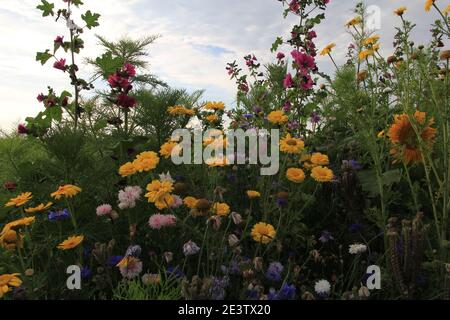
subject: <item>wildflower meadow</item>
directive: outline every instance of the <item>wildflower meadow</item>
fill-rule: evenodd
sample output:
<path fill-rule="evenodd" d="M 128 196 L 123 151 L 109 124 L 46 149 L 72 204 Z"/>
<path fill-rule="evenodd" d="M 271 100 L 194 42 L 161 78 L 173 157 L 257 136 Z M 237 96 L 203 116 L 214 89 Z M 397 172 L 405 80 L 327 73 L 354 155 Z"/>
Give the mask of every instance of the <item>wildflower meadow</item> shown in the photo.
<path fill-rule="evenodd" d="M 273 36 L 272 61 L 260 61 L 253 53 L 222 66 L 235 88 L 235 105 L 203 99 L 204 92 L 173 88 L 150 71 L 145 53 L 156 37 L 109 39 L 97 34 L 101 55 L 82 60 L 85 34 L 93 34 L 102 21 L 101 12 L 94 12 L 81 0 L 36 0 L 36 11 L 42 15 L 42 25 L 64 24 L 65 34 L 48 34 L 49 42 L 36 49 L 36 62 L 47 69 L 40 77 L 43 91 L 36 93 L 39 110 L 18 126 L 17 132 L 3 132 L 0 141 L 0 299 L 11 300 L 439 300 L 450 299 L 450 52 L 448 48 L 450 33 L 449 1 L 421 0 L 421 15 L 436 14 L 439 19 L 429 26 L 428 43 L 419 44 L 411 35 L 418 22 L 410 20 L 406 6 L 387 13 L 396 19 L 392 55 L 382 56 L 383 38 L 369 27 L 365 3 L 358 3 L 340 28 L 352 35 L 352 44 L 332 43 L 323 48 L 317 47 L 316 27 L 327 22 L 327 7 L 332 0 L 279 0 L 279 18 L 297 17 L 290 33 Z M 57 72 L 66 76 L 66 90 L 57 92 L 46 79 L 46 72 Z M 318 59 L 327 60 L 334 68 L 329 75 L 318 68 Z M 334 58 L 338 50 L 346 52 L 346 63 L 338 64 Z M 83 69 L 95 70 L 86 78 Z"/>

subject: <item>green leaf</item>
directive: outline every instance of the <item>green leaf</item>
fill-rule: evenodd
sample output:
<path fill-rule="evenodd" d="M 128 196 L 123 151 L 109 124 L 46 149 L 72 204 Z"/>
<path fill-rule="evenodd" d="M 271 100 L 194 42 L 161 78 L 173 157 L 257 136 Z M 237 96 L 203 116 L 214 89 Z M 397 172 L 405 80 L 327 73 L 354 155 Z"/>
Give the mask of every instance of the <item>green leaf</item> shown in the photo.
<path fill-rule="evenodd" d="M 358 177 L 361 183 L 362 189 L 366 192 L 372 197 L 378 196 L 380 194 L 379 185 L 376 174 L 375 170 L 365 170 L 358 173 Z M 402 174 L 400 170 L 392 170 L 386 172 L 382 174 L 381 178 L 381 182 L 384 187 L 388 187 L 396 183 L 400 182 Z"/>
<path fill-rule="evenodd" d="M 94 128 L 97 132 L 98 131 L 105 128 L 108 125 L 107 120 L 103 119 L 101 120 L 99 120 L 95 123 Z"/>
<path fill-rule="evenodd" d="M 98 20 L 100 16 L 100 14 L 95 13 L 93 14 L 89 9 L 85 14 L 81 16 L 82 20 L 84 20 L 86 23 L 86 27 L 89 29 L 93 28 L 91 27 L 95 27 L 99 26 Z"/>
<path fill-rule="evenodd" d="M 277 50 L 279 46 L 283 44 L 283 39 L 281 37 L 277 37 L 277 38 L 274 43 L 273 43 L 271 48 L 271 52 L 275 52 Z"/>
<path fill-rule="evenodd" d="M 72 3 L 77 7 L 84 4 L 83 3 L 81 0 L 80 0 L 72 0 Z"/>
<path fill-rule="evenodd" d="M 56 107 L 51 107 L 47 108 L 45 113 L 46 113 L 48 117 L 58 122 L 61 122 L 62 118 L 62 110 L 60 107 L 54 106 Z"/>
<path fill-rule="evenodd" d="M 41 0 L 42 4 L 37 6 L 37 10 L 38 9 L 42 11 L 42 15 L 43 17 L 51 15 L 53 16 L 54 14 L 54 10 L 53 12 L 54 6 L 54 4 L 52 3 L 47 2 L 46 0 Z"/>
<path fill-rule="evenodd" d="M 43 66 L 53 55 L 48 52 L 51 51 L 47 49 L 45 52 L 38 52 L 36 55 L 36 61 L 40 61 Z"/>
<path fill-rule="evenodd" d="M 100 57 L 96 58 L 96 63 L 98 67 L 102 70 L 103 75 L 105 79 L 111 74 L 112 74 L 119 68 L 123 65 L 123 61 L 121 58 L 117 57 L 113 58 L 111 53 L 109 52 L 104 54 Z"/>
<path fill-rule="evenodd" d="M 66 97 L 72 97 L 72 94 L 71 93 L 67 91 L 63 91 L 60 96 L 60 100 L 62 100 Z"/>

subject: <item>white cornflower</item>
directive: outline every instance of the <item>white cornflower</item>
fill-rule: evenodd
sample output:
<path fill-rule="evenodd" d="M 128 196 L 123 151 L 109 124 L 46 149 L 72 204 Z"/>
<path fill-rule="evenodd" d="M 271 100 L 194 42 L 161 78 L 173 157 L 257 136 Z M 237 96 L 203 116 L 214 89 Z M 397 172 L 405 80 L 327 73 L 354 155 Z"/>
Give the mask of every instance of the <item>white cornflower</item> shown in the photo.
<path fill-rule="evenodd" d="M 320 295 L 321 294 L 329 294 L 331 289 L 331 287 L 330 283 L 326 280 L 320 280 L 315 283 L 315 287 L 314 288 L 316 293 Z"/>
<path fill-rule="evenodd" d="M 354 255 L 363 253 L 367 251 L 367 246 L 363 244 L 359 244 L 357 243 L 349 246 L 349 253 Z"/>

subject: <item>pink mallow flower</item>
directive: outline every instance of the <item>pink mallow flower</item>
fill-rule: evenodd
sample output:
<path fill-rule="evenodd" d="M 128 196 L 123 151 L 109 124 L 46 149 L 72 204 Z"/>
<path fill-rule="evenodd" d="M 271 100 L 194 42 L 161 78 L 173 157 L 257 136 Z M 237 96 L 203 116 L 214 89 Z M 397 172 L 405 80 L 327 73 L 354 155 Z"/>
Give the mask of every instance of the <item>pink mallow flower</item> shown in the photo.
<path fill-rule="evenodd" d="M 136 76 L 136 72 L 135 68 L 132 64 L 128 63 L 125 63 L 124 68 L 123 66 L 123 71 L 127 73 L 129 77 L 134 77 Z"/>
<path fill-rule="evenodd" d="M 108 204 L 105 204 L 101 205 L 96 208 L 96 212 L 97 216 L 104 216 L 109 215 L 112 211 L 112 206 Z"/>
<path fill-rule="evenodd" d="M 285 77 L 283 83 L 284 88 L 287 89 L 293 87 L 293 79 L 291 74 L 289 72 Z"/>
<path fill-rule="evenodd" d="M 56 69 L 61 70 L 65 72 L 66 68 L 66 59 L 61 59 L 57 61 L 56 61 L 53 66 Z"/>
<path fill-rule="evenodd" d="M 121 77 L 119 74 L 115 73 L 108 77 L 108 82 L 112 88 L 117 88 L 119 87 L 125 89 L 129 86 L 129 82 L 127 78 Z"/>
<path fill-rule="evenodd" d="M 305 74 L 309 72 L 311 70 L 316 68 L 314 57 L 311 56 L 305 53 L 303 53 L 297 50 L 295 50 L 291 52 L 291 54 L 296 64 L 302 73 Z"/>
<path fill-rule="evenodd" d="M 280 60 L 284 59 L 285 58 L 285 54 L 281 52 L 278 52 L 277 55 L 277 59 Z"/>
<path fill-rule="evenodd" d="M 19 123 L 17 132 L 20 134 L 28 134 L 28 130 L 24 124 L 20 124 Z"/>
<path fill-rule="evenodd" d="M 170 227 L 175 225 L 176 223 L 176 218 L 174 215 L 170 215 L 154 214 L 149 219 L 149 226 L 153 229 L 159 230 L 164 227 Z"/>

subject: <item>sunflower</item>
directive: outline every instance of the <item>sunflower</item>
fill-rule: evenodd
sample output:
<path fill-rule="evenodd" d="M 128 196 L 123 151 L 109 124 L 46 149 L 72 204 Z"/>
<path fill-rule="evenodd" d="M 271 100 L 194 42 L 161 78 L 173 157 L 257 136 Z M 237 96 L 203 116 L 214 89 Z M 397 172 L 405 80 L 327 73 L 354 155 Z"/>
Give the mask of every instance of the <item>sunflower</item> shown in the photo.
<path fill-rule="evenodd" d="M 318 182 L 329 182 L 333 180 L 334 175 L 332 170 L 326 167 L 318 166 L 316 167 L 314 167 L 311 172 L 311 177 Z"/>
<path fill-rule="evenodd" d="M 325 48 L 324 47 L 320 53 L 321 56 L 329 55 L 330 54 L 332 50 L 336 45 L 335 43 L 330 43 L 332 44 L 328 44 Z"/>
<path fill-rule="evenodd" d="M 415 111 L 414 116 L 414 120 L 418 125 L 417 129 L 420 136 L 419 140 L 410 119 L 410 116 L 406 114 L 395 115 L 394 121 L 387 134 L 391 143 L 393 146 L 390 152 L 393 156 L 400 157 L 407 164 L 416 164 L 422 162 L 422 154 L 420 150 L 420 144 L 422 140 L 430 149 L 432 147 L 436 134 L 436 129 L 432 128 L 431 126 L 434 122 L 433 118 L 426 122 L 426 112 Z"/>
<path fill-rule="evenodd" d="M 72 236 L 68 238 L 62 242 L 57 246 L 58 249 L 63 250 L 67 250 L 72 249 L 76 247 L 82 243 L 84 239 L 84 236 L 82 235 L 80 236 Z"/>
<path fill-rule="evenodd" d="M 122 177 L 126 177 L 134 174 L 137 172 L 136 168 L 133 163 L 129 162 L 127 162 L 119 168 L 119 173 Z"/>
<path fill-rule="evenodd" d="M 52 197 L 57 200 L 64 196 L 67 198 L 69 198 L 73 197 L 83 190 L 77 186 L 71 184 L 67 184 L 59 187 L 58 190 L 52 193 L 51 196 Z"/>
<path fill-rule="evenodd" d="M 178 145 L 178 143 L 174 141 L 168 141 L 161 146 L 160 151 L 160 155 L 167 159 L 170 157 L 171 157 L 173 151 Z"/>
<path fill-rule="evenodd" d="M 296 183 L 300 183 L 304 181 L 305 179 L 305 174 L 303 170 L 299 168 L 289 168 L 286 172 L 286 178 L 290 181 Z"/>
<path fill-rule="evenodd" d="M 275 238 L 276 234 L 276 232 L 274 228 L 271 224 L 269 224 L 262 222 L 258 222 L 260 223 L 255 224 L 252 229 L 251 234 L 254 240 L 255 241 L 263 244 L 267 244 L 271 242 Z"/>
<path fill-rule="evenodd" d="M 253 190 L 249 190 L 246 192 L 248 197 L 251 199 L 259 198 L 261 196 L 260 192 Z"/>
<path fill-rule="evenodd" d="M 406 12 L 407 8 L 408 7 L 403 6 L 401 7 L 400 7 L 395 10 L 394 9 L 394 13 L 398 15 L 399 16 L 401 16 Z"/>
<path fill-rule="evenodd" d="M 140 154 L 139 154 L 133 162 L 133 164 L 136 169 L 136 171 L 141 172 L 147 172 L 152 170 L 156 168 L 159 163 L 160 159 L 156 153 L 152 151 L 147 151 Z"/>
<path fill-rule="evenodd" d="M 291 137 L 291 136 L 292 135 L 288 134 L 280 141 L 280 150 L 283 152 L 293 154 L 297 154 L 301 152 L 304 148 L 305 144 L 304 143 L 301 139 Z"/>
<path fill-rule="evenodd" d="M 282 110 L 276 110 L 278 111 L 273 111 L 267 116 L 268 121 L 274 124 L 278 124 L 280 125 L 286 123 L 288 120 L 288 118 Z"/>
<path fill-rule="evenodd" d="M 9 207 L 14 206 L 19 207 L 27 203 L 32 197 L 32 193 L 30 192 L 27 192 L 23 193 L 14 198 L 10 199 L 8 203 L 5 204 L 5 207 Z"/>
<path fill-rule="evenodd" d="M 204 109 L 209 110 L 224 110 L 225 108 L 225 104 L 222 102 L 208 102 L 204 105 Z"/>
<path fill-rule="evenodd" d="M 44 205 L 43 203 L 42 203 L 35 207 L 31 208 L 29 208 L 25 209 L 25 212 L 30 214 L 35 213 L 41 212 L 44 211 L 52 206 L 53 204 L 52 202 L 48 202 L 48 203 Z"/>
<path fill-rule="evenodd" d="M 312 154 L 310 161 L 313 165 L 318 166 L 325 166 L 329 164 L 329 160 L 328 156 L 321 153 L 316 153 Z"/>
<path fill-rule="evenodd" d="M 150 203 L 154 203 L 157 208 L 161 210 L 170 206 L 174 203 L 173 195 L 169 194 L 173 191 L 173 183 L 169 181 L 164 181 L 154 180 L 149 184 L 148 184 L 146 188 L 148 192 L 145 196 Z"/>
<path fill-rule="evenodd" d="M 11 291 L 11 287 L 19 287 L 22 283 L 21 279 L 17 276 L 21 275 L 19 273 L 15 273 L 13 274 L 6 274 L 0 275 L 0 300 L 7 292 Z"/>
<path fill-rule="evenodd" d="M 230 208 L 228 204 L 224 203 L 215 203 L 212 208 L 215 214 L 219 216 L 227 216 L 230 212 Z"/>

